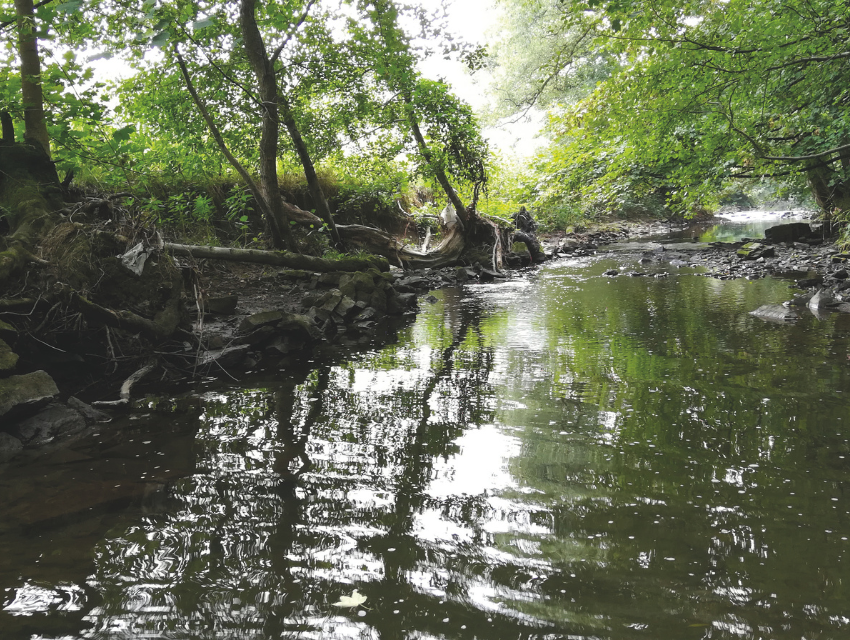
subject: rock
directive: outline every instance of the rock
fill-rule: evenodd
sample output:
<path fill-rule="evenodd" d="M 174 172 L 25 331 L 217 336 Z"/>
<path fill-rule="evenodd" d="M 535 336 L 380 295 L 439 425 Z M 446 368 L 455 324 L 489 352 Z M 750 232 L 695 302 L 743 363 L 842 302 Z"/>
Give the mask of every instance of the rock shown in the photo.
<path fill-rule="evenodd" d="M 112 418 L 107 414 L 98 410 L 73 396 L 67 400 L 67 405 L 81 414 L 88 424 L 97 423 L 106 423 L 111 422 Z"/>
<path fill-rule="evenodd" d="M 17 438 L 6 432 L 0 432 L 0 464 L 7 462 L 12 459 L 23 450 L 23 443 Z"/>
<path fill-rule="evenodd" d="M 323 273 L 319 276 L 318 281 L 320 285 L 328 287 L 339 287 L 341 283 L 341 279 L 346 275 L 341 272 L 326 272 L 328 273 Z"/>
<path fill-rule="evenodd" d="M 831 277 L 838 280 L 847 280 L 850 275 L 846 269 L 842 269 L 832 272 Z"/>
<path fill-rule="evenodd" d="M 416 307 L 417 297 L 415 293 L 401 293 L 388 299 L 387 308 L 388 313 L 396 315 L 402 314 Z"/>
<path fill-rule="evenodd" d="M 789 302 L 789 306 L 807 306 L 809 302 L 812 298 L 815 295 L 811 292 L 796 296 Z"/>
<path fill-rule="evenodd" d="M 65 404 L 57 403 L 52 403 L 39 412 L 14 426 L 9 432 L 20 440 L 25 446 L 32 447 L 41 446 L 48 443 L 58 436 L 72 434 L 85 428 L 86 424 L 85 420 L 79 412 Z"/>
<path fill-rule="evenodd" d="M 215 364 L 223 368 L 232 367 L 243 363 L 251 347 L 250 345 L 236 345 L 217 351 L 209 351 L 204 353 L 198 365 L 208 365 Z"/>
<path fill-rule="evenodd" d="M 356 312 L 360 310 L 356 302 L 347 296 L 344 296 L 334 310 L 337 315 L 346 320 L 353 316 Z"/>
<path fill-rule="evenodd" d="M 8 375 L 13 372 L 18 362 L 19 356 L 13 352 L 11 348 L 4 340 L 0 339 L 0 377 Z"/>
<path fill-rule="evenodd" d="M 234 342 L 239 345 L 244 345 L 257 346 L 270 339 L 277 333 L 275 326 L 271 325 L 261 326 L 254 331 L 245 336 L 239 338 Z M 215 346 L 211 341 L 209 345 L 209 350 L 220 350 L 226 347 L 223 342 Z"/>
<path fill-rule="evenodd" d="M 795 242 L 812 234 L 810 226 L 806 223 L 799 222 L 779 225 L 766 229 L 764 233 L 765 239 L 775 243 L 786 242 Z"/>
<path fill-rule="evenodd" d="M 820 290 L 815 293 L 809 301 L 807 306 L 813 310 L 823 310 L 831 307 L 835 308 L 838 304 L 833 297 L 823 290 Z"/>
<path fill-rule="evenodd" d="M 322 336 L 315 324 L 308 316 L 299 314 L 283 313 L 281 321 L 277 324 L 277 331 L 292 333 L 299 335 L 303 338 L 309 338 L 315 340 L 320 340 Z"/>
<path fill-rule="evenodd" d="M 26 415 L 30 415 L 49 402 L 59 394 L 59 390 L 51 377 L 45 371 L 38 371 L 25 375 L 13 376 L 0 380 L 0 418 L 5 420 Z"/>
<path fill-rule="evenodd" d="M 605 271 L 603 275 L 612 277 L 614 276 L 618 276 L 620 272 L 616 269 L 612 269 Z"/>
<path fill-rule="evenodd" d="M 270 353 L 277 355 L 288 355 L 288 354 L 301 349 L 304 345 L 303 340 L 296 345 L 289 336 L 278 336 L 266 346 L 265 350 Z"/>
<path fill-rule="evenodd" d="M 815 277 L 803 279 L 796 281 L 796 286 L 802 289 L 808 289 L 814 287 L 820 286 L 823 282 L 823 278 L 820 276 Z"/>
<path fill-rule="evenodd" d="M 228 295 L 230 296 L 212 297 L 204 301 L 204 311 L 220 315 L 232 315 L 235 311 L 238 301 L 238 295 Z"/>
<path fill-rule="evenodd" d="M 755 260 L 762 257 L 775 257 L 775 249 L 756 242 L 745 243 L 736 253 L 740 257 L 747 260 Z"/>
<path fill-rule="evenodd" d="M 10 342 L 14 342 L 18 335 L 17 329 L 11 325 L 1 320 L 0 321 L 0 339 Z"/>
<path fill-rule="evenodd" d="M 376 288 L 371 295 L 367 305 L 382 313 L 386 313 L 387 309 L 387 297 L 386 292 L 382 289 Z"/>
<path fill-rule="evenodd" d="M 316 303 L 316 307 L 323 309 L 331 313 L 332 314 L 341 301 L 343 297 L 342 293 L 337 289 L 332 289 L 332 290 L 323 295 Z"/>
<path fill-rule="evenodd" d="M 768 304 L 760 307 L 749 314 L 765 320 L 782 323 L 795 321 L 799 318 L 798 314 L 792 310 L 780 304 Z"/>
<path fill-rule="evenodd" d="M 246 318 L 241 322 L 238 330 L 240 334 L 249 334 L 261 327 L 267 325 L 274 325 L 281 321 L 283 317 L 283 312 L 276 310 L 269 310 L 253 314 Z"/>

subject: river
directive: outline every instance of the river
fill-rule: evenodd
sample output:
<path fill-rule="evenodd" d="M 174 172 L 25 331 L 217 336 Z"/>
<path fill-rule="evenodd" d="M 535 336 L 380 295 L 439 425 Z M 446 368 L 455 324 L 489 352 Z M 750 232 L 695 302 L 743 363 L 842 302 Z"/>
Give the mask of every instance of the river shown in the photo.
<path fill-rule="evenodd" d="M 391 345 L 355 354 L 340 364 L 309 363 L 297 369 L 258 372 L 226 386 L 212 381 L 184 399 L 150 399 L 147 410 L 105 425 L 98 437 L 36 465 L 3 468 L 0 485 L 10 506 L 0 522 L 0 634 L 4 639 L 141 638 L 294 638 L 633 639 L 805 639 L 850 637 L 850 344 L 850 316 L 805 317 L 793 325 L 768 324 L 747 312 L 791 297 L 785 279 L 715 281 L 690 268 L 650 267 L 650 277 L 605 277 L 605 270 L 630 267 L 629 258 L 603 256 L 557 261 L 505 283 L 439 290 Z"/>

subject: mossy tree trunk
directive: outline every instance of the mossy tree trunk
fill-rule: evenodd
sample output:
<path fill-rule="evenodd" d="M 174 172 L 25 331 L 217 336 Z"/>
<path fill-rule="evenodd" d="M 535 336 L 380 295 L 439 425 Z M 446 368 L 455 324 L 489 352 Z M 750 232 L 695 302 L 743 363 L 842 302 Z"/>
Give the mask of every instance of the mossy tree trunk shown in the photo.
<path fill-rule="evenodd" d="M 50 157 L 50 141 L 46 126 L 43 102 L 43 94 L 41 82 L 41 64 L 38 49 L 33 0 L 14 0 L 17 15 L 18 51 L 21 62 L 21 91 L 24 108 L 25 140 L 41 145 L 45 153 Z"/>
<path fill-rule="evenodd" d="M 0 204 L 4 225 L 4 233 L 0 240 L 0 288 L 4 289 L 11 279 L 29 263 L 38 260 L 33 253 L 40 239 L 58 222 L 58 210 L 62 205 L 58 178 L 54 165 L 43 150 L 27 144 L 0 145 Z"/>

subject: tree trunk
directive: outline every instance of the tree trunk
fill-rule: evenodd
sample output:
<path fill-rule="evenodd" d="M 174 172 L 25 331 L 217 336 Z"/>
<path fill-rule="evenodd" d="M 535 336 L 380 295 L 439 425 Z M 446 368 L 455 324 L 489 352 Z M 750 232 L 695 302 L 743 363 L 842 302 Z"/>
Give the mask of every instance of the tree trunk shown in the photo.
<path fill-rule="evenodd" d="M 275 220 L 284 222 L 278 225 L 281 238 L 288 249 L 297 252 L 297 247 L 283 209 L 277 171 L 278 140 L 279 136 L 278 93 L 277 78 L 257 25 L 255 15 L 255 0 L 242 0 L 240 11 L 240 23 L 247 57 L 258 82 L 262 110 L 262 129 L 260 145 L 260 167 L 261 183 L 264 195 Z"/>
<path fill-rule="evenodd" d="M 14 0 L 17 16 L 18 38 L 18 50 L 21 61 L 21 90 L 24 109 L 25 141 L 38 143 L 50 158 L 50 141 L 45 119 L 41 78 L 41 66 L 37 43 L 33 0 Z"/>
<path fill-rule="evenodd" d="M 431 169 L 453 206 L 458 217 L 465 227 L 469 223 L 469 215 L 465 206 L 451 184 L 444 170 L 435 163 L 431 152 L 419 127 L 410 96 L 405 94 L 405 103 L 408 114 L 408 118 L 412 133 L 416 141 L 421 154 Z"/>
<path fill-rule="evenodd" d="M 339 248 L 343 248 L 343 244 L 332 217 L 329 206 L 320 183 L 311 158 L 309 152 L 287 102 L 282 96 L 280 100 L 283 111 L 283 120 L 301 162 L 312 198 L 318 215 L 327 226 L 334 244 Z"/>
<path fill-rule="evenodd" d="M 264 264 L 314 272 L 351 271 L 358 271 L 376 268 L 382 271 L 386 271 L 390 268 L 386 261 L 374 257 L 362 258 L 344 258 L 340 260 L 329 260 L 307 255 L 258 250 L 176 244 L 172 243 L 163 243 L 163 249 L 175 255 L 192 257 Z"/>

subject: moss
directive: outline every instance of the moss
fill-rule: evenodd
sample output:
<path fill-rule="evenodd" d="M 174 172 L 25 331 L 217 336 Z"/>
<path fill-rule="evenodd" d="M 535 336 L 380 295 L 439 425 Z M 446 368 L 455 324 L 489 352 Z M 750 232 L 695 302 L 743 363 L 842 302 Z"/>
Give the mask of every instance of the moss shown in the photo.
<path fill-rule="evenodd" d="M 0 339 L 0 376 L 5 375 L 13 371 L 17 363 L 19 357 L 12 350 L 6 342 Z"/>

